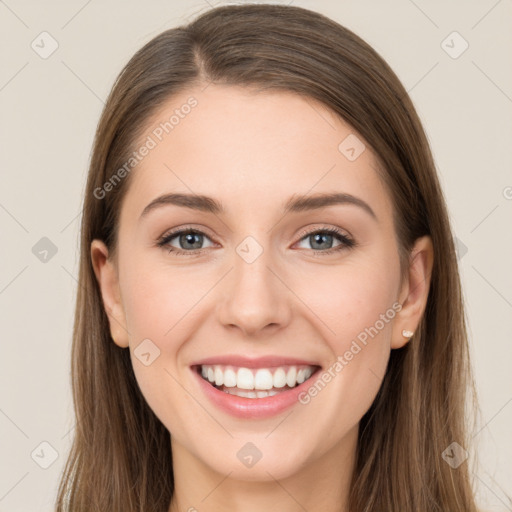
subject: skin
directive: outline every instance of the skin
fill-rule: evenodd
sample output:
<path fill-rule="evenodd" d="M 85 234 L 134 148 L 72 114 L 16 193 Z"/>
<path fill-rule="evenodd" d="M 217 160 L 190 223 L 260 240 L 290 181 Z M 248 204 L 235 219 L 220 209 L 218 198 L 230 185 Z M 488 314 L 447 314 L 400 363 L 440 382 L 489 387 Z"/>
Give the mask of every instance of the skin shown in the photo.
<path fill-rule="evenodd" d="M 322 105 L 289 92 L 256 93 L 243 88 L 210 84 L 173 97 L 148 123 L 142 139 L 193 95 L 199 104 L 136 166 L 120 214 L 118 251 L 113 258 L 101 240 L 94 240 L 90 250 L 115 344 L 131 351 L 133 368 L 141 390 L 153 411 L 170 431 L 176 489 L 169 511 L 274 510 L 345 511 L 355 457 L 358 425 L 380 388 L 391 350 L 407 344 L 401 330 L 415 331 L 425 310 L 433 261 L 432 241 L 427 237 L 416 240 L 406 281 L 400 286 L 398 250 L 392 220 L 393 204 L 376 171 L 377 162 L 369 147 L 353 162 L 338 150 L 340 142 L 355 131 Z M 403 307 L 306 406 L 300 403 L 270 419 L 241 419 L 220 411 L 203 395 L 189 365 L 205 357 L 234 354 L 256 357 L 267 355 L 291 356 L 316 361 L 325 369 L 348 350 L 357 335 L 375 323 L 396 302 Z M 330 193 L 336 191 L 353 194 L 368 203 L 377 215 L 377 221 L 357 205 L 337 205 L 311 211 L 283 215 L 282 204 L 294 194 Z M 140 219 L 143 209 L 157 196 L 170 192 L 205 194 L 223 202 L 227 213 L 219 215 L 172 205 L 159 207 Z M 172 229 L 191 225 L 205 233 L 199 256 L 175 255 L 156 245 L 159 238 Z M 320 253 L 341 243 L 336 237 L 319 245 L 302 231 L 336 227 L 359 244 L 324 256 Z M 250 264 L 240 257 L 235 248 L 249 235 L 263 248 L 263 253 Z M 143 339 L 149 339 L 160 349 L 160 356 L 146 367 L 133 352 Z M 250 441 L 263 453 L 260 461 L 249 469 L 238 460 L 237 451 Z M 175 236 L 172 247 L 192 253 L 192 248 Z"/>

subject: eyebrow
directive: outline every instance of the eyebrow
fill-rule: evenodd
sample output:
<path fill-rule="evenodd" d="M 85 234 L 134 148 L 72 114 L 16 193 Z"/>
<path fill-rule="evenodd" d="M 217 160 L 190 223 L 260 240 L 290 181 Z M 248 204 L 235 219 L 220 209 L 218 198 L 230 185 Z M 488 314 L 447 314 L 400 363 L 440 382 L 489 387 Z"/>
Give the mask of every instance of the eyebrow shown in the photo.
<path fill-rule="evenodd" d="M 284 213 L 300 212 L 319 209 L 335 205 L 351 205 L 358 206 L 371 216 L 375 221 L 378 218 L 373 210 L 366 202 L 359 198 L 350 194 L 344 193 L 328 193 L 330 194 L 300 195 L 293 195 L 284 205 Z M 211 197 L 203 195 L 178 193 L 170 193 L 159 196 L 149 203 L 144 209 L 140 217 L 141 218 L 145 216 L 151 211 L 166 205 L 173 205 L 214 214 L 222 214 L 226 211 L 222 203 Z"/>

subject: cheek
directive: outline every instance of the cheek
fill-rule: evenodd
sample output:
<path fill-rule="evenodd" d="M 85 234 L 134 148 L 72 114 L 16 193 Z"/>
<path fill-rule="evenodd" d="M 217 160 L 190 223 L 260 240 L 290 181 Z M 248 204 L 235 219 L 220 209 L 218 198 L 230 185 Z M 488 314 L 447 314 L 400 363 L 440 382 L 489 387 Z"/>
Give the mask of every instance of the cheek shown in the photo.
<path fill-rule="evenodd" d="M 310 314 L 311 321 L 322 331 L 325 342 L 329 347 L 332 359 L 320 378 L 321 382 L 304 397 L 304 403 L 315 402 L 319 410 L 330 411 L 330 420 L 342 430 L 349 427 L 348 423 L 359 420 L 369 408 L 379 389 L 385 373 L 390 354 L 392 326 L 400 307 L 396 300 L 396 289 L 397 269 L 392 266 L 384 270 L 378 263 L 363 265 L 359 260 L 358 265 L 348 265 L 335 272 L 326 272 L 324 279 L 315 279 L 315 286 L 311 286 L 311 282 L 298 291 L 314 314 Z M 341 410 L 350 411 L 350 415 L 339 415 Z"/>
<path fill-rule="evenodd" d="M 166 427 L 180 439 L 185 437 L 185 424 L 193 424 L 198 414 L 197 405 L 181 384 L 187 380 L 186 369 L 180 363 L 180 349 L 187 339 L 197 320 L 195 314 L 200 310 L 195 306 L 208 289 L 207 283 L 202 286 L 191 280 L 191 272 L 180 272 L 180 269 L 162 265 L 135 255 L 125 261 L 122 291 L 127 328 L 130 335 L 130 350 L 132 365 L 138 385 L 149 406 Z"/>
<path fill-rule="evenodd" d="M 351 341 L 357 339 L 363 343 L 368 339 L 378 338 L 383 341 L 389 337 L 393 320 L 396 316 L 396 289 L 397 271 L 391 266 L 385 270 L 375 261 L 360 262 L 347 264 L 338 268 L 325 268 L 315 274 L 314 278 L 297 285 L 297 295 L 303 298 L 311 312 L 310 318 L 316 317 L 315 325 L 323 324 L 322 331 L 336 355 L 342 354 L 350 348 Z"/>
<path fill-rule="evenodd" d="M 139 337 L 143 336 L 163 342 L 170 339 L 182 325 L 183 320 L 189 320 L 190 315 L 194 316 L 194 311 L 211 286 L 212 276 L 206 275 L 202 276 L 200 271 L 192 267 L 166 265 L 162 260 L 155 260 L 141 255 L 139 259 L 135 257 L 125 262 L 125 274 L 123 278 L 122 294 L 127 326 L 130 333 Z M 138 339 L 131 339 L 135 344 Z"/>
<path fill-rule="evenodd" d="M 205 313 L 201 307 L 204 298 L 216 278 L 209 272 L 201 272 L 196 267 L 172 266 L 163 261 L 132 253 L 131 257 L 126 257 L 121 267 L 122 277 L 122 292 L 126 323 L 129 334 L 132 365 L 141 390 L 150 406 L 157 415 L 162 411 L 168 411 L 169 416 L 183 415 L 183 411 L 195 410 L 190 398 L 179 383 L 186 382 L 188 367 L 182 363 L 182 347 L 186 346 L 190 335 L 204 319 Z M 150 364 L 146 366 L 143 359 L 149 359 Z M 159 417 L 165 423 L 165 418 Z"/>

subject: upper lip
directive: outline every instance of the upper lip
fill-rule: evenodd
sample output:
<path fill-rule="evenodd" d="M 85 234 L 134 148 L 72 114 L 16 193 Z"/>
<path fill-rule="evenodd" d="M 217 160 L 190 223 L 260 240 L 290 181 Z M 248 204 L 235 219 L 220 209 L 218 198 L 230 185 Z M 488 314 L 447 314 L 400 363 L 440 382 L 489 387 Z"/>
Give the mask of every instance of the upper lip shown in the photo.
<path fill-rule="evenodd" d="M 301 365 L 314 366 L 320 366 L 318 363 L 302 359 L 292 358 L 285 356 L 272 355 L 255 358 L 250 358 L 238 355 L 226 355 L 222 356 L 216 356 L 203 359 L 192 364 L 191 366 L 212 365 L 222 365 L 249 368 L 266 368 L 284 366 L 297 366 Z"/>

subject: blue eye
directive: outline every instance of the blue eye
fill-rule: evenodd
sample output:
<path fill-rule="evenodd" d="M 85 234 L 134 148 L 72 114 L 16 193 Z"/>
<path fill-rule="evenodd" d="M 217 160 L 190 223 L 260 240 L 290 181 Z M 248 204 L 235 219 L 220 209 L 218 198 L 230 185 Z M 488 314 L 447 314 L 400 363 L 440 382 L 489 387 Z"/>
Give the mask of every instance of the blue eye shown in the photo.
<path fill-rule="evenodd" d="M 331 245 L 331 247 L 327 247 L 325 250 L 315 251 L 315 255 L 324 255 L 344 249 L 354 247 L 355 243 L 352 239 L 342 233 L 336 228 L 325 228 L 321 229 L 318 229 L 314 231 L 303 233 L 303 238 L 300 240 L 309 240 L 314 250 L 317 249 L 323 244 Z M 340 243 L 336 246 L 332 247 L 333 239 L 337 239 Z"/>
<path fill-rule="evenodd" d="M 158 247 L 166 247 L 170 253 L 173 253 L 177 255 L 190 255 L 190 253 L 196 253 L 203 248 L 199 246 L 203 243 L 203 239 L 208 236 L 200 231 L 193 229 L 186 229 L 184 230 L 172 232 L 164 236 L 158 243 Z M 170 245 L 170 243 L 173 239 L 177 238 L 180 246 L 185 249 L 187 248 L 192 250 L 186 250 L 184 251 L 176 248 Z"/>
<path fill-rule="evenodd" d="M 158 247 L 166 248 L 168 252 L 174 255 L 181 255 L 194 256 L 203 252 L 204 248 L 201 246 L 205 239 L 210 239 L 207 235 L 200 230 L 189 228 L 174 231 L 163 236 L 157 243 Z M 320 256 L 346 249 L 352 248 L 356 245 L 355 241 L 345 235 L 336 228 L 329 227 L 307 232 L 301 234 L 301 240 L 309 240 L 312 246 L 313 254 Z M 177 238 L 181 249 L 171 245 L 171 241 Z M 340 243 L 336 246 L 332 247 L 333 239 L 337 239 Z M 331 246 L 324 249 L 320 247 L 325 244 Z"/>

